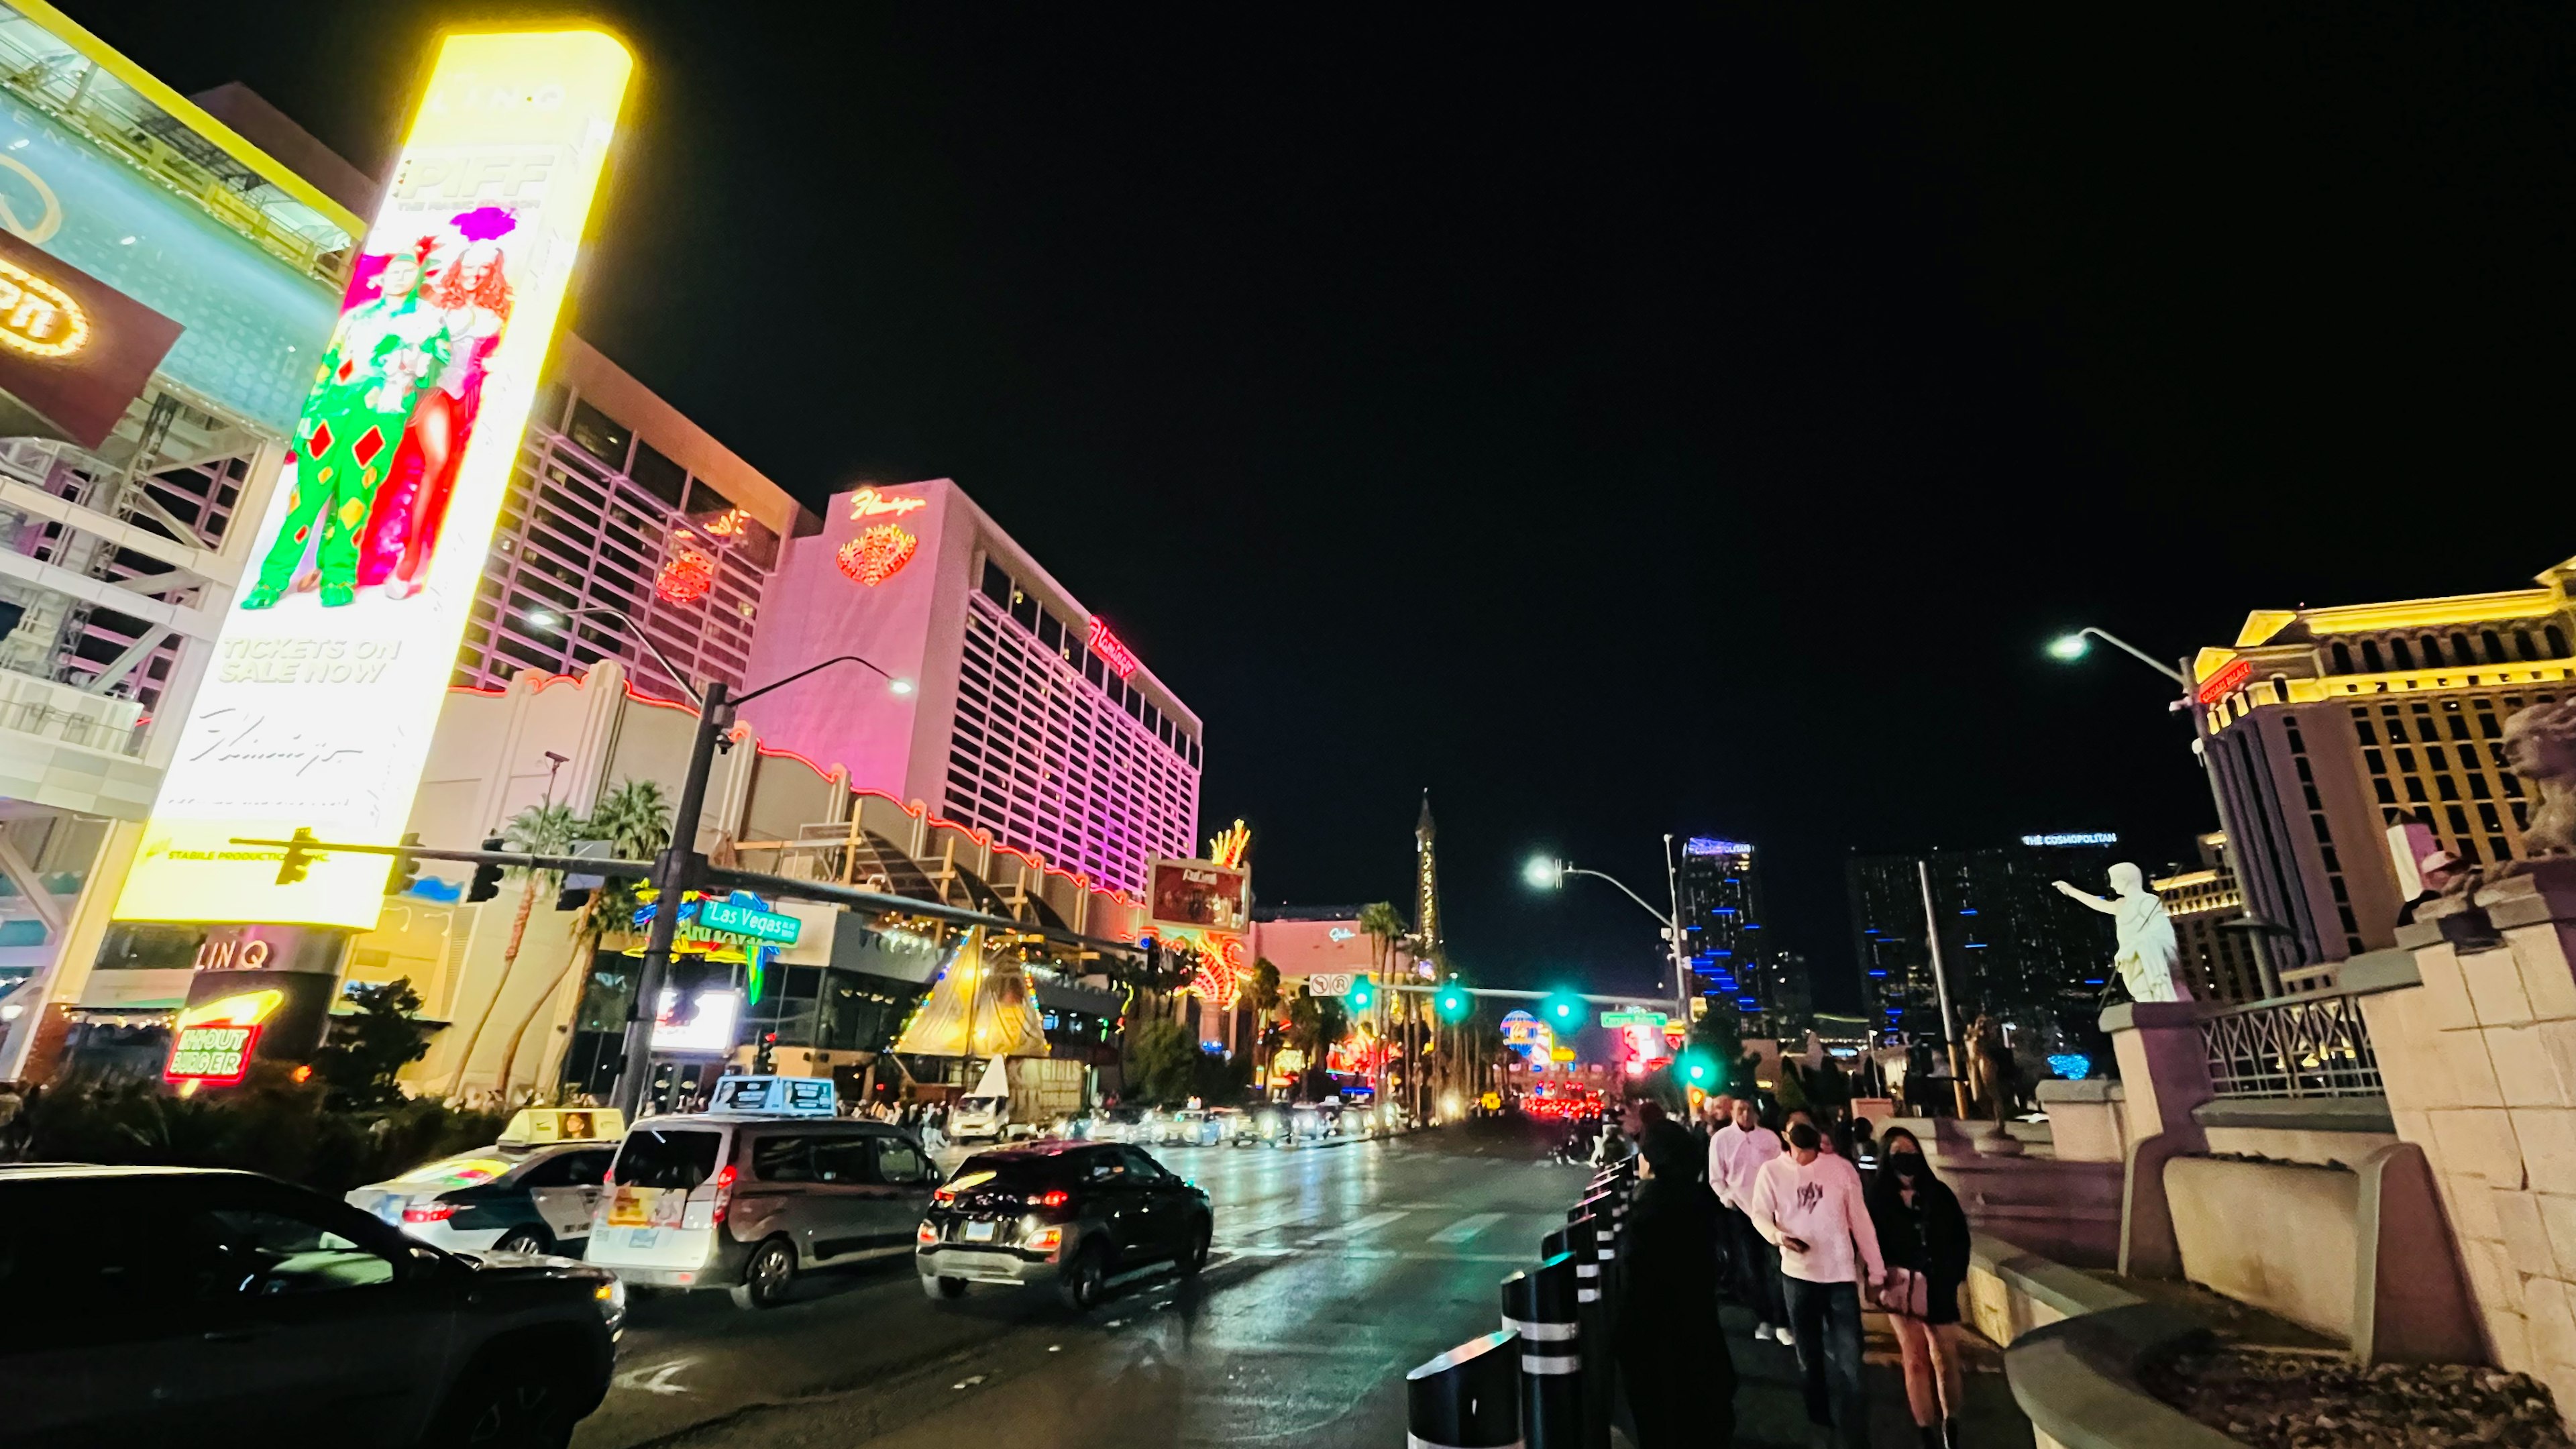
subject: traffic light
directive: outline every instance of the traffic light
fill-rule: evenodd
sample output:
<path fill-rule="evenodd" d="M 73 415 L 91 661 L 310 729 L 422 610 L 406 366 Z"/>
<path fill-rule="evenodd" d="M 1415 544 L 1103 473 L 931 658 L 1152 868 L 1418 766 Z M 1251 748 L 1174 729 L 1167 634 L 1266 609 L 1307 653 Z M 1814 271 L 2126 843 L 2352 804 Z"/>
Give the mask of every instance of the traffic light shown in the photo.
<path fill-rule="evenodd" d="M 310 848 L 317 839 L 308 827 L 298 827 L 293 833 L 290 844 L 280 864 L 276 884 L 282 886 L 298 883 L 306 879 L 310 866 L 320 856 Z"/>
<path fill-rule="evenodd" d="M 1689 1086 L 1707 1091 L 1713 1090 L 1717 1084 L 1717 1075 L 1714 1064 L 1704 1055 L 1696 1051 L 1686 1053 L 1677 1061 L 1676 1066 L 1683 1081 Z"/>
<path fill-rule="evenodd" d="M 1355 979 L 1347 997 L 1351 1009 L 1357 1013 L 1366 1013 L 1373 1009 L 1375 993 L 1373 983 L 1368 977 L 1363 976 Z"/>
<path fill-rule="evenodd" d="M 503 867 L 496 863 L 485 862 L 477 864 L 464 899 L 469 902 L 481 902 L 496 898 L 503 875 Z M 506 839 L 499 836 L 485 838 L 481 849 L 487 852 L 500 852 L 509 848 Z"/>
<path fill-rule="evenodd" d="M 410 854 L 397 852 L 390 860 L 384 893 L 389 896 L 399 896 L 408 893 L 417 882 L 421 867 L 419 858 Z M 399 843 L 405 847 L 420 844 L 419 832 L 405 832 Z"/>
<path fill-rule="evenodd" d="M 1436 1010 L 1442 1020 L 1454 1024 L 1464 1020 L 1470 1012 L 1470 995 L 1464 988 L 1454 984 L 1442 986 L 1435 998 Z"/>
<path fill-rule="evenodd" d="M 1555 1032 L 1561 1034 L 1582 1027 L 1584 1013 L 1584 1002 L 1578 993 L 1561 990 L 1549 996 L 1543 1006 L 1545 1023 Z"/>

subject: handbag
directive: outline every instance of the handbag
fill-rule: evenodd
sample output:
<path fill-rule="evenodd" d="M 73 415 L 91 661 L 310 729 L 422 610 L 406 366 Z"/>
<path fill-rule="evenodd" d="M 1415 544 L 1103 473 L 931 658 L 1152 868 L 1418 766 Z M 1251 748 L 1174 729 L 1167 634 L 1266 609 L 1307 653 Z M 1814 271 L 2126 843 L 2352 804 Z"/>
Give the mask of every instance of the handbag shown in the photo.
<path fill-rule="evenodd" d="M 1880 1292 L 1881 1306 L 1888 1313 L 1920 1320 L 1928 1317 L 1929 1299 L 1928 1276 L 1915 1270 L 1899 1267 L 1889 1267 Z"/>

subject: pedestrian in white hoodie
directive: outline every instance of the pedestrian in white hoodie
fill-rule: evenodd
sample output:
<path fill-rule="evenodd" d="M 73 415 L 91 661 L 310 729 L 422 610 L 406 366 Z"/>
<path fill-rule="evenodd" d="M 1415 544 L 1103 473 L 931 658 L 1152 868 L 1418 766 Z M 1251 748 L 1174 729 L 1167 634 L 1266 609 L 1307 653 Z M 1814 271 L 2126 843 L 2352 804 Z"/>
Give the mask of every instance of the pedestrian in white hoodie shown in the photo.
<path fill-rule="evenodd" d="M 1789 1152 L 1766 1163 L 1756 1175 L 1745 1211 L 1761 1235 L 1779 1248 L 1785 1298 L 1805 1384 L 1806 1405 L 1811 1422 L 1829 1427 L 1840 1449 L 1867 1449 L 1868 1415 L 1862 1372 L 1861 1281 L 1880 1283 L 1887 1275 L 1857 1169 L 1848 1159 L 1822 1150 L 1822 1137 L 1813 1123 L 1801 1120 L 1790 1127 Z"/>
<path fill-rule="evenodd" d="M 1749 1097 L 1734 1101 L 1734 1121 L 1712 1138 L 1710 1153 L 1710 1184 L 1725 1211 L 1730 1239 L 1730 1260 L 1739 1297 L 1757 1315 L 1756 1343 L 1775 1339 L 1785 1345 L 1792 1341 L 1779 1270 L 1778 1252 L 1755 1228 L 1745 1212 L 1759 1170 L 1784 1151 L 1780 1137 L 1759 1122 L 1756 1103 Z"/>

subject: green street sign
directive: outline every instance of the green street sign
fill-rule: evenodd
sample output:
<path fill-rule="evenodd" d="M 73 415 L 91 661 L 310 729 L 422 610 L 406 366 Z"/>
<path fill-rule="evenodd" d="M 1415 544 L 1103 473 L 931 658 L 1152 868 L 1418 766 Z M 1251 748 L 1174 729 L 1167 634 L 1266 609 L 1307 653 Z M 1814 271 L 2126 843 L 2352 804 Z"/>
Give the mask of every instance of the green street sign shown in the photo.
<path fill-rule="evenodd" d="M 1604 1027 L 1619 1027 L 1640 1026 L 1661 1029 L 1669 1019 L 1663 1012 L 1641 1011 L 1605 1011 L 1600 1014 L 1600 1024 Z"/>
<path fill-rule="evenodd" d="M 736 904 L 729 901 L 709 899 L 698 902 L 696 924 L 705 930 L 723 932 L 777 945 L 793 945 L 798 941 L 802 922 L 794 916 Z"/>

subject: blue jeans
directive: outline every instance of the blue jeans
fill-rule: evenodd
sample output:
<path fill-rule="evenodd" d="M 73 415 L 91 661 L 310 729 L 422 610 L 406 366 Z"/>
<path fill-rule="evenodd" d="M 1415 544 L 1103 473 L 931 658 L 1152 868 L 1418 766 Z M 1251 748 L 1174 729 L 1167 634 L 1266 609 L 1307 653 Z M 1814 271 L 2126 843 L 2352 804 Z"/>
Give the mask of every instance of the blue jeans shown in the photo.
<path fill-rule="evenodd" d="M 1803 1375 L 1806 1406 L 1811 1423 L 1831 1426 L 1833 1443 L 1840 1449 L 1868 1449 L 1869 1419 L 1863 1379 L 1863 1343 L 1860 1299 L 1856 1283 L 1818 1283 L 1784 1275 L 1782 1279 L 1798 1359 Z"/>

